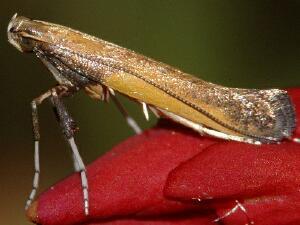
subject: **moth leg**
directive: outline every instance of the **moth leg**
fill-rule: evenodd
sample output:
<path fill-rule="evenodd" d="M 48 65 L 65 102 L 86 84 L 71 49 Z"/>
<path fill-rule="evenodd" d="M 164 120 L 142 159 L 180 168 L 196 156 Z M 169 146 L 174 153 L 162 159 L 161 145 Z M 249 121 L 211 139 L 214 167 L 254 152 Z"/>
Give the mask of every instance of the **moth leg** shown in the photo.
<path fill-rule="evenodd" d="M 259 145 L 261 144 L 261 142 L 254 139 L 249 138 L 245 137 L 238 136 L 226 134 L 212 129 L 207 128 L 200 124 L 195 123 L 191 121 L 177 115 L 162 109 L 157 109 L 160 111 L 169 118 L 170 118 L 179 123 L 193 129 L 201 134 L 206 134 L 210 136 L 215 137 L 226 140 L 230 140 L 247 143 Z"/>
<path fill-rule="evenodd" d="M 114 93 L 115 92 L 111 92 L 112 89 L 109 89 L 111 99 L 112 99 L 118 109 L 121 113 L 125 119 L 127 123 L 133 130 L 136 134 L 140 134 L 142 132 L 141 128 L 140 128 L 135 120 L 131 117 L 123 106 L 117 98 Z"/>
<path fill-rule="evenodd" d="M 37 106 L 41 104 L 44 100 L 51 96 L 51 91 L 49 90 L 36 98 L 31 102 L 32 116 L 32 126 L 34 141 L 34 176 L 33 180 L 32 189 L 26 202 L 25 206 L 25 210 L 27 210 L 30 205 L 35 197 L 39 184 L 40 171 L 39 152 L 39 147 L 40 135 L 39 128 L 38 113 Z"/>
<path fill-rule="evenodd" d="M 249 218 L 246 208 L 237 200 L 235 200 L 236 205 L 222 216 L 217 218 L 213 221 L 216 222 L 216 223 L 233 214 L 238 210 L 241 210 L 245 215 L 247 219 L 247 223 L 245 224 L 251 225 L 255 224 L 254 221 Z"/>
<path fill-rule="evenodd" d="M 80 169 L 80 167 L 77 159 L 76 156 L 72 150 L 72 155 L 73 167 L 75 172 L 80 172 L 81 167 Z"/>
<path fill-rule="evenodd" d="M 85 166 L 81 157 L 74 139 L 74 133 L 76 132 L 77 128 L 75 124 L 75 122 L 69 114 L 61 100 L 61 96 L 57 95 L 56 89 L 52 89 L 50 100 L 55 110 L 57 118 L 62 128 L 64 136 L 65 136 L 70 146 L 72 151 L 73 157 L 75 160 L 75 169 L 77 169 L 79 173 L 80 172 L 84 204 L 84 211 L 87 216 L 89 213 L 89 203 L 88 188 L 88 184 L 86 170 Z"/>
<path fill-rule="evenodd" d="M 149 107 L 149 108 L 152 112 L 157 118 L 161 118 L 160 117 L 158 110 L 157 111 L 154 107 L 150 106 Z"/>
<path fill-rule="evenodd" d="M 148 108 L 147 104 L 145 102 L 141 102 L 144 115 L 147 121 L 149 121 L 149 117 Z"/>
<path fill-rule="evenodd" d="M 80 155 L 76 144 L 73 137 L 71 137 L 68 141 L 70 145 L 73 152 L 74 157 L 78 165 L 78 172 L 80 172 L 82 189 L 83 193 L 84 207 L 85 216 L 89 214 L 89 202 L 88 187 L 88 183 L 86 169 L 84 164 Z"/>

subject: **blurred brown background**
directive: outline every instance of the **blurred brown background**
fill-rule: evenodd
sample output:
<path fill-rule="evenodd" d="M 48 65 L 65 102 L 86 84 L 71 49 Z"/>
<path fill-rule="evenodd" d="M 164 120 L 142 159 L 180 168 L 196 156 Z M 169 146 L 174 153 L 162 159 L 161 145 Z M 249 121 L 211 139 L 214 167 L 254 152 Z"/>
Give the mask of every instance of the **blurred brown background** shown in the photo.
<path fill-rule="evenodd" d="M 66 25 L 134 50 L 156 59 L 180 68 L 185 71 L 212 82 L 234 87 L 255 87 L 259 88 L 300 86 L 300 45 L 300 0 L 274 1 L 224 1 L 220 0 L 204 1 L 195 0 L 181 1 L 114 0 L 106 1 L 93 0 L 85 1 L 54 1 L 13 0 L 15 1 L 1 1 L 0 28 L 1 101 L 0 132 L 1 153 L 0 160 L 1 192 L 0 211 L 0 225 L 27 224 L 23 209 L 24 203 L 31 188 L 33 169 L 33 146 L 31 132 L 30 101 L 39 94 L 55 84 L 53 77 L 32 54 L 22 54 L 7 43 L 6 28 L 11 17 L 15 12 L 28 17 Z M 133 134 L 113 105 L 94 102 L 81 93 L 66 101 L 80 128 L 77 139 L 83 158 L 88 163 L 125 138 Z M 72 165 L 68 149 L 57 125 L 47 100 L 40 108 L 41 139 L 41 190 L 45 190 L 49 186 L 72 172 Z M 153 118 L 151 123 L 146 123 L 139 106 L 122 98 L 132 115 L 139 121 L 144 129 L 156 123 Z"/>

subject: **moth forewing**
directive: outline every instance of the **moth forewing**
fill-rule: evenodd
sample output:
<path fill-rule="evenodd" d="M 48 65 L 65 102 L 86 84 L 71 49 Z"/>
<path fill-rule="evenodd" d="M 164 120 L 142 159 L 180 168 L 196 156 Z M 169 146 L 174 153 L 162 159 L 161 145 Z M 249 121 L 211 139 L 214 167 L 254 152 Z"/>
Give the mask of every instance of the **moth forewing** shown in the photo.
<path fill-rule="evenodd" d="M 95 83 L 109 87 L 140 102 L 144 102 L 150 105 L 160 107 L 191 121 L 228 134 L 247 137 L 266 142 L 278 141 L 291 135 L 295 122 L 294 110 L 286 91 L 275 89 L 263 90 L 228 88 L 206 82 L 167 65 L 153 60 L 126 49 L 68 28 L 42 23 L 43 28 L 48 30 L 47 35 L 53 37 L 50 43 L 50 38 L 39 44 L 39 49 L 50 59 L 57 61 L 77 74 Z M 75 79 L 69 76 L 69 80 Z"/>

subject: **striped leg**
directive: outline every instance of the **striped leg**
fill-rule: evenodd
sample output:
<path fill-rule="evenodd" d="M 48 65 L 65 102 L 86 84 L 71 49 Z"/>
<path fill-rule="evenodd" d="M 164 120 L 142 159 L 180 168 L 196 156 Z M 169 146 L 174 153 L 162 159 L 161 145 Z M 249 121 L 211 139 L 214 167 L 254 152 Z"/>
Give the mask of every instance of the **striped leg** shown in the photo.
<path fill-rule="evenodd" d="M 80 171 L 82 188 L 83 191 L 84 209 L 85 214 L 88 215 L 89 213 L 89 205 L 88 188 L 88 184 L 86 170 L 85 166 L 82 159 L 80 155 L 76 144 L 74 140 L 74 133 L 76 132 L 77 128 L 74 121 L 66 109 L 61 99 L 62 98 L 57 95 L 56 89 L 52 89 L 50 99 L 55 111 L 55 113 L 60 124 L 64 135 L 66 138 L 71 148 L 73 156 L 75 168 L 79 173 Z"/>
<path fill-rule="evenodd" d="M 37 106 L 41 104 L 44 100 L 51 96 L 51 92 L 50 90 L 36 98 L 31 102 L 32 114 L 32 125 L 34 140 L 34 175 L 32 189 L 28 198 L 26 202 L 25 209 L 25 210 L 30 206 L 32 202 L 35 197 L 39 184 L 40 167 L 39 158 L 39 146 L 40 134 L 39 130 L 38 113 Z"/>

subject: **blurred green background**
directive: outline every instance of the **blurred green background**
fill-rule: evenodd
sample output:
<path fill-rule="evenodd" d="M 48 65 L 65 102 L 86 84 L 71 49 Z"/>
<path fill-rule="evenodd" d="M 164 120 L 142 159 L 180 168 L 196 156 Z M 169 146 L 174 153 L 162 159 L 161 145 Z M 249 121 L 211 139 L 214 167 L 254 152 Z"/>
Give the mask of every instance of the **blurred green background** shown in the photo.
<path fill-rule="evenodd" d="M 56 83 L 52 76 L 33 55 L 20 53 L 7 43 L 6 28 L 11 17 L 15 12 L 28 17 L 66 25 L 134 50 L 156 59 L 180 68 L 188 73 L 195 74 L 208 81 L 234 87 L 263 88 L 300 86 L 300 29 L 300 0 L 274 1 L 227 1 L 219 0 L 203 1 L 195 0 L 175 1 L 117 0 L 103 1 L 96 0 L 82 1 L 60 1 L 56 0 L 48 1 L 1 1 L 0 26 L 0 35 L 1 95 L 0 138 L 1 142 L 0 173 L 1 179 L 0 224 L 10 225 L 19 224 L 27 224 L 23 209 L 25 200 L 31 188 L 33 169 L 33 146 L 31 132 L 30 101 Z M 113 105 L 91 100 L 80 92 L 66 103 L 81 129 L 76 138 L 85 162 L 90 162 L 121 141 L 133 134 Z M 69 150 L 63 139 L 47 100 L 40 108 L 41 139 L 41 190 L 43 190 L 72 172 L 72 165 Z M 123 98 L 122 100 L 131 113 L 140 123 L 143 128 L 147 128 L 156 123 L 153 116 L 151 123 L 146 123 L 141 112 L 141 107 Z"/>

